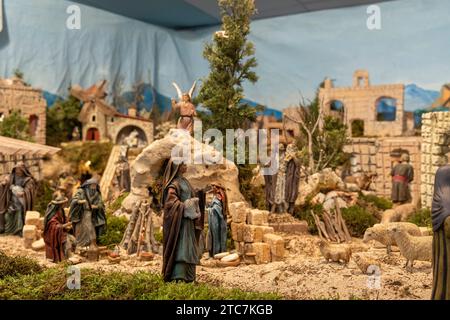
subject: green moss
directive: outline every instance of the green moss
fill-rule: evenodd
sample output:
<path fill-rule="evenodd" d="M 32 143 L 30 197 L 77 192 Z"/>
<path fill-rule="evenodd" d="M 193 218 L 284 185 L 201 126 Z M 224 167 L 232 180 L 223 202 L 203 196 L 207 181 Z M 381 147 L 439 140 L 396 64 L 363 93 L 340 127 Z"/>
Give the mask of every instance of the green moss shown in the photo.
<path fill-rule="evenodd" d="M 119 209 L 120 209 L 124 200 L 129 194 L 130 193 L 126 192 L 122 194 L 116 199 L 108 206 L 107 211 L 108 214 L 112 214 Z"/>
<path fill-rule="evenodd" d="M 33 260 L 26 257 L 11 257 L 7 255 L 0 251 L 0 280 L 7 277 L 11 277 L 36 273 L 42 270 L 38 263 Z"/>
<path fill-rule="evenodd" d="M 414 223 L 420 227 L 426 227 L 431 228 L 432 226 L 431 213 L 430 209 L 426 208 L 418 210 L 414 213 L 414 214 L 409 217 L 408 222 Z"/>
<path fill-rule="evenodd" d="M 124 217 L 119 217 L 108 215 L 107 218 L 107 228 L 105 233 L 99 237 L 98 241 L 100 245 L 105 246 L 110 246 L 118 245 L 122 239 L 128 224 L 128 220 Z"/>
<path fill-rule="evenodd" d="M 248 299 L 254 300 L 261 299 L 280 299 L 279 295 L 272 293 L 253 293 L 236 289 L 232 290 L 206 284 L 165 283 L 159 274 L 140 271 L 133 274 L 120 272 L 107 273 L 88 269 L 81 269 L 81 290 L 69 290 L 66 285 L 67 277 L 67 270 L 62 267 L 56 267 L 34 274 L 17 277 L 8 277 L 0 281 L 0 299 L 28 299 L 51 300 L 177 300 L 184 299 L 213 300 Z"/>
<path fill-rule="evenodd" d="M 373 226 L 377 221 L 373 215 L 364 208 L 359 206 L 350 206 L 352 207 L 342 209 L 342 216 L 345 221 L 351 235 L 355 237 L 362 237 L 366 229 Z"/>
<path fill-rule="evenodd" d="M 155 239 L 158 243 L 162 243 L 163 239 L 163 235 L 162 231 L 158 230 L 155 230 L 154 235 Z"/>
<path fill-rule="evenodd" d="M 393 206 L 393 204 L 391 200 L 381 197 L 379 197 L 375 195 L 364 195 L 361 193 L 359 197 L 363 200 L 370 203 L 374 204 L 378 209 L 384 210 L 391 209 Z"/>

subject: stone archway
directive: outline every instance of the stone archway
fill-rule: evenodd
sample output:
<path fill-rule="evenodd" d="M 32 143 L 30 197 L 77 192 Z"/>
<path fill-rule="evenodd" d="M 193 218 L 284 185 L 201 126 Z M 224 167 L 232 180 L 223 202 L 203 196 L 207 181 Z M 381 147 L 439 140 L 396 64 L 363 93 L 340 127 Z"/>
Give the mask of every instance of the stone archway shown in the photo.
<path fill-rule="evenodd" d="M 141 146 L 146 146 L 148 143 L 148 139 L 146 134 L 144 130 L 137 126 L 133 125 L 128 125 L 119 130 L 119 131 L 116 136 L 115 141 L 116 144 L 119 145 L 125 144 L 125 140 L 133 131 L 137 131 L 138 144 L 141 148 Z"/>

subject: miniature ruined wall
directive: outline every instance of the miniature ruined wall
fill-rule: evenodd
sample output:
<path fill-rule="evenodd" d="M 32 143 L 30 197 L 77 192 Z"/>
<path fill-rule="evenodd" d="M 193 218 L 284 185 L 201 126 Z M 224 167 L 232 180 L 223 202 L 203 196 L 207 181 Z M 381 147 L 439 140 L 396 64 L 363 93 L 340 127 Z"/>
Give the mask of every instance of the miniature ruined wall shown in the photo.
<path fill-rule="evenodd" d="M 46 109 L 47 105 L 41 91 L 24 85 L 22 81 L 13 79 L 1 80 L 0 78 L 0 113 L 7 117 L 13 110 L 19 110 L 24 118 L 28 120 L 33 116 L 37 117 L 37 127 L 33 136 L 35 143 L 45 144 L 46 140 Z"/>
<path fill-rule="evenodd" d="M 421 196 L 422 206 L 430 208 L 434 189 L 434 181 L 436 172 L 439 167 L 448 163 L 448 156 L 450 141 L 450 112 L 430 112 L 422 115 L 422 169 L 422 175 Z"/>
<path fill-rule="evenodd" d="M 43 157 L 33 156 L 23 155 L 25 156 L 8 155 L 0 153 L 0 177 L 5 175 L 9 175 L 11 172 L 13 167 L 19 162 L 24 162 L 28 169 L 31 173 L 35 179 L 40 180 L 42 179 L 42 173 Z"/>
<path fill-rule="evenodd" d="M 355 72 L 353 79 L 353 85 L 350 87 L 333 87 L 331 80 L 327 79 L 324 84 L 324 88 L 320 88 L 319 93 L 319 99 L 325 108 L 326 113 L 331 114 L 330 105 L 332 101 L 337 100 L 342 102 L 344 106 L 344 120 L 348 127 L 351 134 L 351 125 L 354 120 L 364 120 L 364 136 L 371 136 L 375 137 L 384 136 L 401 136 L 405 130 L 404 107 L 404 85 L 400 84 L 393 84 L 372 86 L 369 82 L 369 76 L 366 71 L 360 70 Z M 396 100 L 396 116 L 395 121 L 377 121 L 377 111 L 376 104 L 380 98 L 392 98 Z"/>
<path fill-rule="evenodd" d="M 421 175 L 421 137 L 394 137 L 390 138 L 351 138 L 349 144 L 345 146 L 344 151 L 352 154 L 351 161 L 351 174 L 362 172 L 373 172 L 377 174 L 374 184 L 376 193 L 381 196 L 390 198 L 391 194 L 392 186 L 391 170 L 398 160 L 398 155 L 405 152 L 409 154 L 410 158 L 410 164 L 413 166 L 415 175 L 413 183 L 411 185 L 411 191 L 413 199 L 417 199 L 420 197 Z"/>

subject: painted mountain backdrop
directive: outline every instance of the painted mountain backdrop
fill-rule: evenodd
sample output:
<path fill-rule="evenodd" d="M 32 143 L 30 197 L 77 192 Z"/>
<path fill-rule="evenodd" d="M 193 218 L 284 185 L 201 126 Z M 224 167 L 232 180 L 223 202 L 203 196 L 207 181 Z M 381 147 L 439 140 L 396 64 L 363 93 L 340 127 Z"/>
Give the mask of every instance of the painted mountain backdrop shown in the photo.
<path fill-rule="evenodd" d="M 420 87 L 415 84 L 409 84 L 405 86 L 405 111 L 414 111 L 429 108 L 434 101 L 440 96 L 440 92 L 438 91 L 424 89 Z"/>

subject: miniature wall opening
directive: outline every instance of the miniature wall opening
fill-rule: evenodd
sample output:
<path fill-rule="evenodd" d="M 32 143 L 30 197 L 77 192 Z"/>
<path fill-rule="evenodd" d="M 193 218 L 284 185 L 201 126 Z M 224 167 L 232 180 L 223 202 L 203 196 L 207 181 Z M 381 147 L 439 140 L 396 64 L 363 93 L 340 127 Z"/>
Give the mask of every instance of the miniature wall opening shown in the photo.
<path fill-rule="evenodd" d="M 376 109 L 377 115 L 376 117 L 377 121 L 395 121 L 396 119 L 397 103 L 396 99 L 388 97 L 382 97 L 377 100 L 376 105 Z"/>
<path fill-rule="evenodd" d="M 29 118 L 29 133 L 31 136 L 35 136 L 36 134 L 39 122 L 39 117 L 36 115 L 31 115 Z"/>
<path fill-rule="evenodd" d="M 100 139 L 100 133 L 98 129 L 96 128 L 90 128 L 89 130 L 88 128 L 86 135 L 86 139 L 84 140 L 91 141 L 99 141 Z"/>
<path fill-rule="evenodd" d="M 391 168 L 392 168 L 397 164 L 399 163 L 402 155 L 405 154 L 410 155 L 410 153 L 408 150 L 400 148 L 396 149 L 395 149 L 390 152 L 391 164 Z"/>
<path fill-rule="evenodd" d="M 125 139 L 133 133 L 134 131 L 137 132 L 138 144 L 140 146 L 144 146 L 148 144 L 148 140 L 146 135 L 144 131 L 140 128 L 136 126 L 131 125 L 125 127 L 121 129 L 117 135 L 116 142 L 116 144 L 120 145 L 125 144 Z"/>
<path fill-rule="evenodd" d="M 352 137 L 363 137 L 364 135 L 364 121 L 360 119 L 356 119 L 351 122 L 351 133 Z"/>
<path fill-rule="evenodd" d="M 329 104 L 329 109 L 331 114 L 336 117 L 340 119 L 342 122 L 344 119 L 344 105 L 342 101 L 338 100 L 332 100 Z"/>

